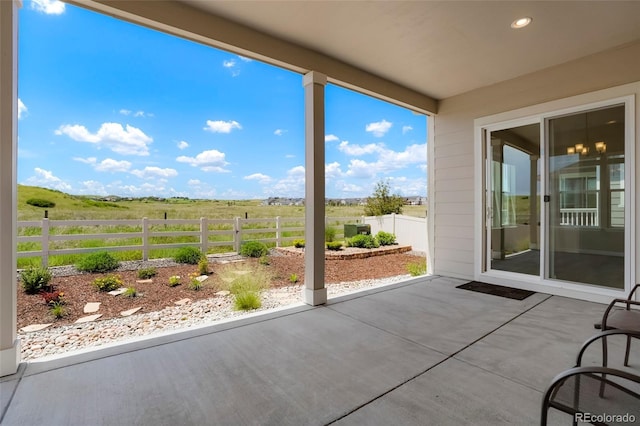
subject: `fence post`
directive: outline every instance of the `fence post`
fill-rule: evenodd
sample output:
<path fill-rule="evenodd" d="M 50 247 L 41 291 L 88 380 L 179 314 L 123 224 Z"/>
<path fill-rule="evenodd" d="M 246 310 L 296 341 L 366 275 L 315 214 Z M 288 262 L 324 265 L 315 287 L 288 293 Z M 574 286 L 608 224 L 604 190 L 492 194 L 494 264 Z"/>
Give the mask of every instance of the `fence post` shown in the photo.
<path fill-rule="evenodd" d="M 240 254 L 241 238 L 241 226 L 240 219 L 239 217 L 235 217 L 234 224 L 234 241 L 235 251 Z"/>
<path fill-rule="evenodd" d="M 44 268 L 48 267 L 49 245 L 49 219 L 47 218 L 42 219 L 41 232 L 41 250 L 42 254 L 41 259 L 41 263 Z"/>
<path fill-rule="evenodd" d="M 281 245 L 281 239 L 280 226 L 281 228 L 280 216 L 277 216 L 276 219 L 276 247 L 280 247 Z"/>
<path fill-rule="evenodd" d="M 149 256 L 149 237 L 148 218 L 143 216 L 142 221 L 142 256 L 144 261 L 148 260 Z"/>
<path fill-rule="evenodd" d="M 396 235 L 396 214 L 394 213 L 392 213 L 392 232 L 390 232 L 394 235 Z"/>
<path fill-rule="evenodd" d="M 201 216 L 200 221 L 200 230 L 201 234 L 200 236 L 201 250 L 204 255 L 206 255 L 208 248 L 208 226 L 207 219 Z"/>

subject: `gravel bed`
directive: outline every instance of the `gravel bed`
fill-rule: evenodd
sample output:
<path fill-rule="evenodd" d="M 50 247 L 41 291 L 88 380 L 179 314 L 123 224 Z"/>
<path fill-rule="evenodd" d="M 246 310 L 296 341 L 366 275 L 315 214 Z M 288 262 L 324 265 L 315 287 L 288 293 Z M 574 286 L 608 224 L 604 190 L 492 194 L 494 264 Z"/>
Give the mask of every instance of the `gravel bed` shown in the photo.
<path fill-rule="evenodd" d="M 136 337 L 152 335 L 156 333 L 214 323 L 222 319 L 237 318 L 247 315 L 247 312 L 233 310 L 232 298 L 228 296 L 196 301 L 182 306 L 171 306 L 159 311 L 81 324 L 74 324 L 27 333 L 19 332 L 18 336 L 22 345 L 22 359 L 26 361 L 49 356 L 57 355 L 90 347 L 95 347 Z M 301 303 L 302 286 L 290 286 L 267 290 L 262 295 L 262 307 L 252 313 Z M 409 279 L 409 274 L 379 279 L 371 279 L 327 285 L 329 298 L 368 288 L 378 287 Z M 159 266 L 155 262 L 152 266 Z M 142 266 L 137 263 L 136 268 Z"/>

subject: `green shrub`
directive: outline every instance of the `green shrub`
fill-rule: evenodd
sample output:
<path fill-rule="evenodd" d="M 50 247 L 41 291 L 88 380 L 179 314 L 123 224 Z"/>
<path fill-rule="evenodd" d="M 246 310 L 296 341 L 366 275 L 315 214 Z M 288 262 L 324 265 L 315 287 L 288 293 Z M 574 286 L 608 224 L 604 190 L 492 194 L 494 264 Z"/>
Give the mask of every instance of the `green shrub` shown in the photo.
<path fill-rule="evenodd" d="M 137 271 L 137 277 L 140 279 L 149 279 L 157 275 L 157 271 L 156 268 L 152 267 L 147 267 L 149 268 L 144 268 Z"/>
<path fill-rule="evenodd" d="M 259 293 L 251 291 L 244 291 L 235 295 L 234 306 L 235 310 L 250 310 L 257 309 L 261 307 L 261 301 Z"/>
<path fill-rule="evenodd" d="M 326 245 L 328 250 L 337 251 L 338 251 L 342 249 L 342 242 L 338 242 L 334 241 L 335 242 L 327 242 L 327 244 Z"/>
<path fill-rule="evenodd" d="M 384 231 L 380 231 L 376 234 L 376 238 L 381 246 L 393 245 L 396 244 L 396 238 L 394 234 L 385 232 Z"/>
<path fill-rule="evenodd" d="M 112 291 L 118 289 L 123 285 L 123 282 L 119 275 L 110 275 L 101 278 L 97 278 L 92 282 L 93 286 L 97 288 L 99 291 L 106 292 Z"/>
<path fill-rule="evenodd" d="M 136 289 L 133 287 L 128 287 L 124 292 L 122 295 L 125 297 L 134 298 L 132 297 L 137 297 L 138 293 Z"/>
<path fill-rule="evenodd" d="M 305 240 L 303 239 L 298 239 L 293 241 L 294 247 L 299 248 L 304 248 L 305 246 Z"/>
<path fill-rule="evenodd" d="M 290 282 L 294 284 L 298 282 L 298 275 L 294 273 L 292 274 L 291 274 L 289 278 Z"/>
<path fill-rule="evenodd" d="M 85 256 L 76 264 L 76 268 L 81 272 L 100 273 L 108 272 L 117 269 L 119 265 L 119 261 L 111 254 L 105 251 L 97 252 Z"/>
<path fill-rule="evenodd" d="M 180 276 L 177 276 L 173 275 L 175 276 L 170 276 L 168 282 L 167 286 L 174 287 L 180 285 Z"/>
<path fill-rule="evenodd" d="M 359 234 L 347 240 L 347 245 L 350 247 L 366 248 L 368 249 L 380 247 L 378 241 L 371 235 Z"/>
<path fill-rule="evenodd" d="M 195 247 L 189 246 L 187 247 L 183 247 L 179 249 L 176 253 L 174 257 L 174 261 L 178 263 L 197 265 L 203 256 L 203 255 L 199 249 Z"/>
<path fill-rule="evenodd" d="M 261 266 L 262 265 L 266 266 L 270 264 L 269 258 L 265 255 L 264 255 L 260 257 L 258 262 Z"/>
<path fill-rule="evenodd" d="M 35 198 L 31 198 L 25 201 L 28 204 L 36 207 L 51 208 L 55 207 L 55 202 L 50 201 L 45 199 Z"/>
<path fill-rule="evenodd" d="M 426 274 L 426 260 L 423 261 L 406 264 L 406 268 L 410 275 L 414 276 L 418 276 Z"/>
<path fill-rule="evenodd" d="M 54 317 L 54 318 L 59 319 L 66 315 L 66 312 L 61 302 L 55 302 L 51 305 L 50 312 Z"/>
<path fill-rule="evenodd" d="M 327 227 L 326 229 L 325 227 L 325 242 L 332 242 L 335 240 L 336 234 L 337 232 L 335 228 L 331 227 Z"/>
<path fill-rule="evenodd" d="M 47 268 L 36 266 L 38 267 L 30 267 L 22 271 L 20 275 L 21 280 L 24 291 L 29 294 L 34 294 L 47 288 L 52 278 L 51 272 Z"/>
<path fill-rule="evenodd" d="M 202 256 L 198 263 L 198 271 L 200 275 L 208 275 L 209 273 L 209 265 L 208 260 L 206 256 Z"/>
<path fill-rule="evenodd" d="M 254 258 L 258 258 L 267 254 L 268 250 L 267 246 L 263 243 L 258 241 L 248 241 L 241 246 L 240 253 L 241 255 Z"/>

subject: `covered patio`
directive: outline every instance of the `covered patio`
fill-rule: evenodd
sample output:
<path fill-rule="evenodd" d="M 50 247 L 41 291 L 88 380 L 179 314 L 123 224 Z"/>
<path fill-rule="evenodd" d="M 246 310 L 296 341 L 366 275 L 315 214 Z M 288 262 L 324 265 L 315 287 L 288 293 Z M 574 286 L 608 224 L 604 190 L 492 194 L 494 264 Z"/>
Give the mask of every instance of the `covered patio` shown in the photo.
<path fill-rule="evenodd" d="M 455 288 L 466 280 L 429 276 L 336 299 L 318 307 L 301 305 L 269 314 L 141 340 L 64 357 L 23 364 L 16 375 L 1 379 L 2 425 L 219 424 L 327 425 L 510 424 L 536 424 L 539 420 L 541 399 L 545 388 L 557 373 L 572 366 L 581 343 L 594 333 L 593 324 L 599 320 L 605 305 L 536 292 L 522 301 Z M 567 424 L 571 417 L 553 411 L 550 424 Z M 637 350 L 632 350 L 631 366 L 637 370 L 640 360 Z M 614 349 L 612 362 L 620 361 L 622 347 Z"/>
<path fill-rule="evenodd" d="M 246 2 L 69 0 L 79 6 L 304 74 L 306 135 L 305 147 L 307 250 L 303 304 L 281 311 L 36 362 L 22 363 L 16 332 L 16 276 L 17 49 L 19 0 L 0 1 L 0 333 L 0 421 L 3 425 L 216 424 L 395 424 L 537 424 L 544 388 L 557 373 L 572 366 L 581 343 L 592 335 L 609 299 L 624 295 L 637 280 L 640 256 L 637 246 L 639 210 L 637 197 L 640 125 L 640 3 L 616 1 L 571 2 L 285 2 Z M 557 114 L 623 105 L 622 141 L 624 165 L 624 217 L 623 280 L 616 290 L 559 280 L 538 264 L 538 275 L 508 274 L 488 268 L 491 209 L 485 199 L 486 128 L 497 130 L 509 125 L 545 124 Z M 388 101 L 428 116 L 428 265 L 431 276 L 327 302 L 324 278 L 324 85 L 334 84 Z M 458 285 L 475 279 L 538 292 L 521 301 L 456 289 Z M 533 17 L 532 25 L 518 32 L 508 25 L 519 17 Z M 640 352 L 635 341 L 630 364 L 638 370 Z M 570 423 L 569 417 L 553 412 L 551 424 Z M 537 204 L 545 206 L 546 191 L 542 188 Z M 541 249 L 548 247 L 542 232 Z"/>

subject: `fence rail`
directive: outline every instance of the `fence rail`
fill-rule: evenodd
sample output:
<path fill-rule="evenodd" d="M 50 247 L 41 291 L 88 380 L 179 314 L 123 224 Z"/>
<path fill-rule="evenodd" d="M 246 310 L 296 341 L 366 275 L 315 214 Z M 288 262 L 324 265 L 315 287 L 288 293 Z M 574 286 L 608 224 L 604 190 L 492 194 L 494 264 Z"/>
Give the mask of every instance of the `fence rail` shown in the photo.
<path fill-rule="evenodd" d="M 42 266 L 48 266 L 50 256 L 88 253 L 107 249 L 111 251 L 142 251 L 142 260 L 148 260 L 152 250 L 177 248 L 187 246 L 198 246 L 205 254 L 213 247 L 227 247 L 239 253 L 242 242 L 252 240 L 274 244 L 278 247 L 304 237 L 304 218 L 270 218 L 244 219 L 237 217 L 232 219 L 153 219 L 143 218 L 138 220 L 50 220 L 46 218 L 38 221 L 18 221 L 18 258 L 40 257 Z M 364 223 L 365 217 L 326 217 L 325 226 L 336 227 L 345 223 Z M 93 247 L 67 247 L 73 242 L 81 241 L 96 242 Z M 104 244 L 109 240 L 124 240 L 121 244 L 114 245 Z M 186 242 L 170 242 L 181 237 L 191 240 Z M 336 228 L 337 237 L 343 237 L 341 228 Z M 30 246 L 30 249 L 20 250 L 20 244 Z M 33 245 L 40 245 L 35 250 Z"/>

